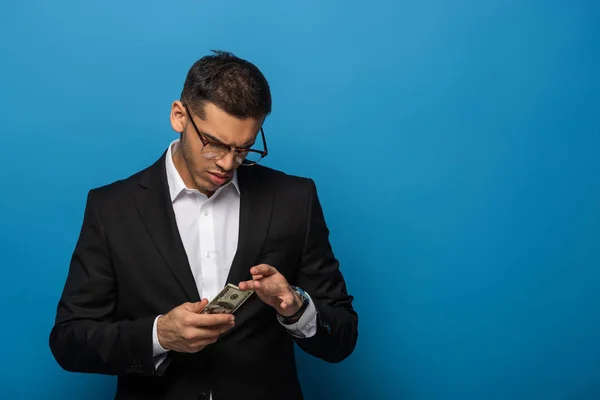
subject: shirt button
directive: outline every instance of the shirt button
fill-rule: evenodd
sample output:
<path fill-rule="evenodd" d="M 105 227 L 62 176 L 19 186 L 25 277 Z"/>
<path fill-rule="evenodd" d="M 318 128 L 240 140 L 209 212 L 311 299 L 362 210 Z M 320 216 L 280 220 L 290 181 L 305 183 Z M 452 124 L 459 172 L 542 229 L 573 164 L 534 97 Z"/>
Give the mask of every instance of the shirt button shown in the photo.
<path fill-rule="evenodd" d="M 210 252 L 205 252 L 205 258 L 207 258 L 207 259 L 211 257 Z"/>
<path fill-rule="evenodd" d="M 206 216 L 208 216 L 209 213 L 207 209 L 204 209 L 203 211 L 203 215 Z"/>

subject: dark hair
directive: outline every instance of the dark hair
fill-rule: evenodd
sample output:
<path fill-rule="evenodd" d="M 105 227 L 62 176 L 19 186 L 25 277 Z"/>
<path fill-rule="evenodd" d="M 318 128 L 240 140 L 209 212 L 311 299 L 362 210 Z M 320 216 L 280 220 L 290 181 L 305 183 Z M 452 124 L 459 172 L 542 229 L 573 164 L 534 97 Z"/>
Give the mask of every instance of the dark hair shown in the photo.
<path fill-rule="evenodd" d="M 271 97 L 269 85 L 265 77 L 255 65 L 228 52 L 217 50 L 213 50 L 214 55 L 205 56 L 195 62 L 188 72 L 181 95 L 181 101 L 185 103 L 202 118 L 205 118 L 204 107 L 205 102 L 210 102 L 226 112 L 240 118 L 265 118 L 271 111 Z"/>

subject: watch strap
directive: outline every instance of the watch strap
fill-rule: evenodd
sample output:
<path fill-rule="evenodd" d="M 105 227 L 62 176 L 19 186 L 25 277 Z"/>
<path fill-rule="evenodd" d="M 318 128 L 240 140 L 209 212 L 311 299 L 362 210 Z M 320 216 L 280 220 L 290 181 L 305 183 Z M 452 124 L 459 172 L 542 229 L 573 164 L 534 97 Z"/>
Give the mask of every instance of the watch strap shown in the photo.
<path fill-rule="evenodd" d="M 297 312 L 291 316 L 284 316 L 280 314 L 283 323 L 287 324 L 291 324 L 296 322 L 300 319 L 304 312 L 307 308 L 309 304 L 309 298 L 307 294 L 301 289 L 297 287 L 292 285 L 291 287 L 294 292 L 298 294 L 302 301 L 301 305 Z"/>

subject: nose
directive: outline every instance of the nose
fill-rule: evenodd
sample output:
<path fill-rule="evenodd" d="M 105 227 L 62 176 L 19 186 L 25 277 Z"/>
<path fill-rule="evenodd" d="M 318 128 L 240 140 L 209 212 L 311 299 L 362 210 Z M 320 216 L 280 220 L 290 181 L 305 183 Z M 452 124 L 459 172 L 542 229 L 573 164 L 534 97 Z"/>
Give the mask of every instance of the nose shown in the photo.
<path fill-rule="evenodd" d="M 230 151 L 221 158 L 216 163 L 222 170 L 228 172 L 234 169 L 236 164 L 235 160 L 237 156 L 234 151 Z"/>

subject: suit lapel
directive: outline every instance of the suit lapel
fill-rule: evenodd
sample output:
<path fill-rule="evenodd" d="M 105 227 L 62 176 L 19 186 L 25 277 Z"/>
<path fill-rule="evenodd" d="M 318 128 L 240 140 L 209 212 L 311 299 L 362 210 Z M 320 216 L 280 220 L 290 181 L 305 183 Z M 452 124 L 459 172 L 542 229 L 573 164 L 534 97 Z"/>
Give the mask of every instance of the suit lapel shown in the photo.
<path fill-rule="evenodd" d="M 238 179 L 240 187 L 240 212 L 238 246 L 226 282 L 238 285 L 242 281 L 251 279 L 250 269 L 254 264 L 260 252 L 267 234 L 273 206 L 273 193 L 272 188 L 268 187 L 263 179 L 260 166 L 247 167 L 241 166 L 238 170 Z"/>
<path fill-rule="evenodd" d="M 165 163 L 166 151 L 160 159 L 143 174 L 139 182 L 139 187 L 135 197 L 135 202 L 141 218 L 156 247 L 190 302 L 198 302 L 200 298 L 184 247 L 180 237 L 170 197 L 166 175 Z"/>
<path fill-rule="evenodd" d="M 165 167 L 166 151 L 157 162 L 143 173 L 138 184 L 139 189 L 135 196 L 135 202 L 141 218 L 156 247 L 190 302 L 198 302 L 200 298 L 184 247 L 180 237 L 169 193 Z M 251 279 L 250 269 L 254 264 L 263 246 L 267 234 L 273 206 L 273 190 L 264 181 L 262 167 L 239 167 L 238 172 L 238 180 L 240 188 L 240 212 L 238 246 L 226 282 L 238 285 L 240 281 Z"/>

